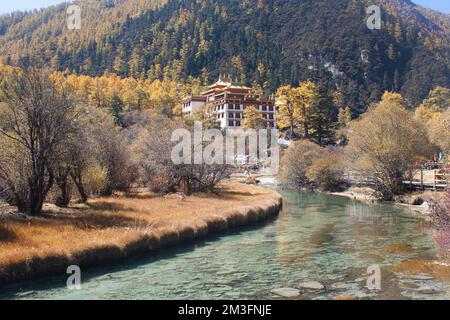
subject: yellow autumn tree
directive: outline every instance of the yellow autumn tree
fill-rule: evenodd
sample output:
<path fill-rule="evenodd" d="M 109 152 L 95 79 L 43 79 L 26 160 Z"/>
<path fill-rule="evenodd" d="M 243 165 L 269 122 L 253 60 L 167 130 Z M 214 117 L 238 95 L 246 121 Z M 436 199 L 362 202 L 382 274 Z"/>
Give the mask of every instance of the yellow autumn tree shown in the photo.
<path fill-rule="evenodd" d="M 423 102 L 416 110 L 416 115 L 417 119 L 421 121 L 427 125 L 431 125 L 437 121 L 440 117 L 442 113 L 450 108 L 450 89 L 442 87 L 437 87 L 430 92 L 428 96 Z"/>
<path fill-rule="evenodd" d="M 243 127 L 245 128 L 252 129 L 262 129 L 266 127 L 267 127 L 267 125 L 266 121 L 262 116 L 260 112 L 257 109 L 255 105 L 247 105 L 244 111 Z"/>
<path fill-rule="evenodd" d="M 276 104 L 278 108 L 278 111 L 275 117 L 277 122 L 278 127 L 281 129 L 290 129 L 290 137 L 292 138 L 294 130 L 296 123 L 296 119 L 294 110 L 298 107 L 298 103 L 296 102 L 295 89 L 288 85 L 279 88 L 276 93 Z"/>
<path fill-rule="evenodd" d="M 440 148 L 443 152 L 450 153 L 450 109 L 447 109 L 445 112 L 441 113 L 439 117 L 435 122 L 430 125 L 428 130 L 431 142 Z"/>
<path fill-rule="evenodd" d="M 302 127 L 304 136 L 306 139 L 309 135 L 309 125 L 311 118 L 312 99 L 317 86 L 312 81 L 301 83 L 297 89 L 289 85 L 280 87 L 277 91 L 276 96 L 278 111 L 276 115 L 277 125 L 282 129 L 290 129 L 290 136 L 292 137 L 294 133 L 294 129 L 298 127 Z"/>
<path fill-rule="evenodd" d="M 354 172 L 371 181 L 379 197 L 388 200 L 404 191 L 403 182 L 406 178 L 408 171 L 415 162 L 428 158 L 432 155 L 433 149 L 427 135 L 425 127 L 413 117 L 411 113 L 404 107 L 401 96 L 397 94 L 386 93 L 381 101 L 374 109 L 370 109 L 361 119 L 352 123 L 349 135 L 349 145 L 346 152 Z"/>
<path fill-rule="evenodd" d="M 390 92 L 386 91 L 383 95 L 381 100 L 383 104 L 384 105 L 391 104 L 401 108 L 405 109 L 408 107 L 407 106 L 406 102 L 401 94 L 394 92 Z"/>
<path fill-rule="evenodd" d="M 302 82 L 298 88 L 296 88 L 294 93 L 296 98 L 295 100 L 298 104 L 298 107 L 294 109 L 294 116 L 299 126 L 301 126 L 303 131 L 303 138 L 309 138 L 310 132 L 311 123 L 317 111 L 313 102 L 314 97 L 317 92 L 318 88 L 317 84 L 311 81 L 305 81 L 307 82 Z"/>

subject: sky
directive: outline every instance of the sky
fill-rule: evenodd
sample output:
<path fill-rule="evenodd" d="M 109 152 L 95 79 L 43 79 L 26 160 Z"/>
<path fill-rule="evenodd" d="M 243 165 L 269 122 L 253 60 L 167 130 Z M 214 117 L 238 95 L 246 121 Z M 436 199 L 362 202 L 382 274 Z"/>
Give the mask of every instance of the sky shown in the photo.
<path fill-rule="evenodd" d="M 28 10 L 37 8 L 41 8 L 60 3 L 65 2 L 65 0 L 0 0 L 0 14 L 4 13 L 8 13 L 17 10 Z M 450 0 L 411 0 L 414 2 L 422 6 L 434 9 L 443 12 L 450 13 Z"/>

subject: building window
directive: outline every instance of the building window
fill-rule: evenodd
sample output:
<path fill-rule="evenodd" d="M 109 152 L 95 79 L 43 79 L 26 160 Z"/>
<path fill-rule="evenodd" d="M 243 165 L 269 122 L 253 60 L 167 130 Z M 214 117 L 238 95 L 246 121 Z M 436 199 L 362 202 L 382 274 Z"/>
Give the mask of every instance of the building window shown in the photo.
<path fill-rule="evenodd" d="M 234 122 L 233 121 L 229 121 L 229 126 L 232 127 L 234 126 Z"/>
<path fill-rule="evenodd" d="M 267 111 L 267 106 L 262 106 L 262 111 Z"/>
<path fill-rule="evenodd" d="M 238 113 L 236 113 L 235 116 L 235 118 L 240 119 L 241 117 L 242 116 Z"/>
<path fill-rule="evenodd" d="M 234 105 L 233 104 L 229 104 L 229 109 L 232 110 L 234 109 Z"/>
<path fill-rule="evenodd" d="M 241 126 L 241 122 L 239 121 L 237 121 L 235 122 L 236 126 L 240 127 Z"/>
<path fill-rule="evenodd" d="M 267 117 L 271 120 L 275 119 L 274 118 L 273 114 L 271 114 Z"/>
<path fill-rule="evenodd" d="M 274 111 L 273 107 L 271 106 L 269 106 L 269 111 Z"/>

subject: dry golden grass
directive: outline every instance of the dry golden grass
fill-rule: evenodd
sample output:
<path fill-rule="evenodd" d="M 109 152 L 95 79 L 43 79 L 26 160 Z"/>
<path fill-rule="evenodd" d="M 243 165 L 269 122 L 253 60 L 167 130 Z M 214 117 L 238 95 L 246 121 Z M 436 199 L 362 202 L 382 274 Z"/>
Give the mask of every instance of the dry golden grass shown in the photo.
<path fill-rule="evenodd" d="M 88 265 L 112 262 L 136 253 L 154 250 L 164 246 L 192 240 L 212 232 L 223 230 L 266 218 L 277 213 L 281 203 L 281 198 L 275 191 L 228 182 L 222 185 L 220 195 L 200 194 L 185 198 L 175 195 L 162 198 L 151 194 L 141 194 L 134 197 L 99 198 L 91 200 L 86 206 L 69 208 L 64 210 L 46 205 L 44 217 L 27 219 L 10 217 L 4 218 L 0 225 L 0 283 L 63 271 L 69 264 Z"/>

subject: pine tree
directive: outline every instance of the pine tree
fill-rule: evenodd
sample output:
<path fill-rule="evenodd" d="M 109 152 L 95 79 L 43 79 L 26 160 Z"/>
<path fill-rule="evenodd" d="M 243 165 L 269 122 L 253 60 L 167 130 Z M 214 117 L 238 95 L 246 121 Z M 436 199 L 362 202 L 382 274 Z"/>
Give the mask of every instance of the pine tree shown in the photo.
<path fill-rule="evenodd" d="M 332 98 L 327 87 L 325 83 L 321 83 L 317 85 L 311 103 L 312 105 L 310 110 L 311 114 L 311 119 L 309 127 L 312 136 L 321 144 L 326 140 L 332 137 L 334 130 L 334 126 L 336 114 L 336 109 Z"/>
<path fill-rule="evenodd" d="M 110 106 L 111 114 L 112 114 L 116 125 L 120 126 L 124 126 L 124 108 L 123 103 L 121 99 L 118 95 L 114 94 L 111 98 L 110 102 Z"/>

